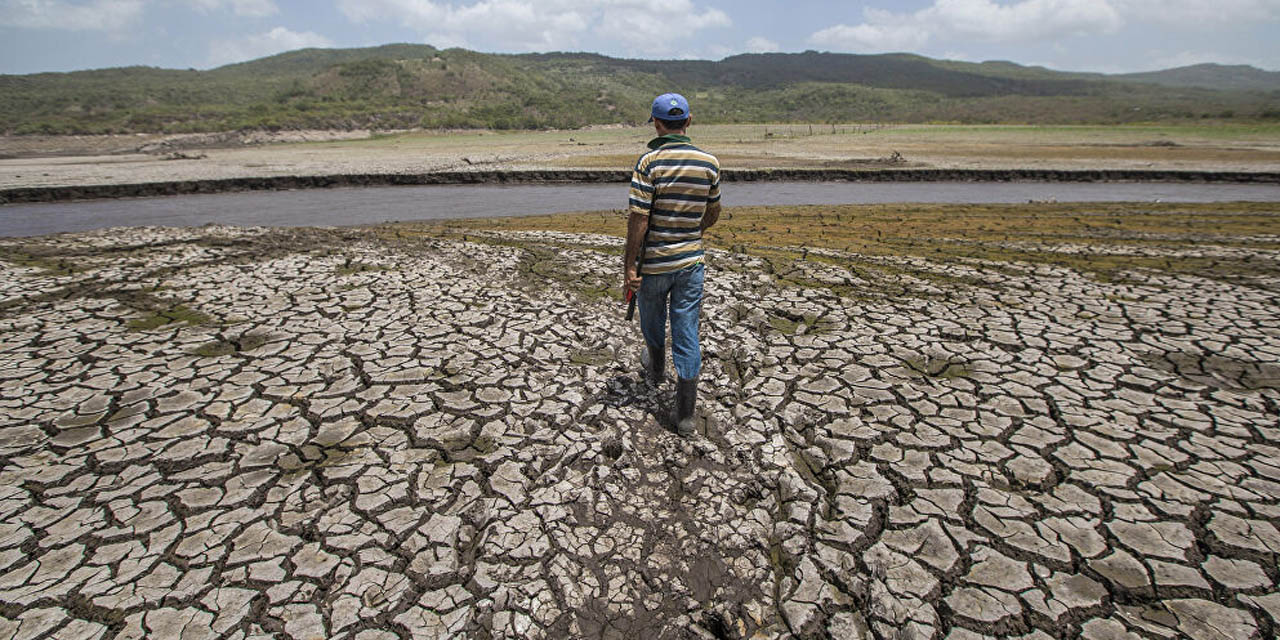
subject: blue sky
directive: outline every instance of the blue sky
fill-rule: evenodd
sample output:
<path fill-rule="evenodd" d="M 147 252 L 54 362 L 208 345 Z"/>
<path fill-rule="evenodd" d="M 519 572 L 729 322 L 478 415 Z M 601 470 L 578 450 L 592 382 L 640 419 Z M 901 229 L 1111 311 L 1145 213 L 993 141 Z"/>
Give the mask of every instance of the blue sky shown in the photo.
<path fill-rule="evenodd" d="M 1153 70 L 1199 63 L 1247 64 L 1280 71 L 1280 0 L 923 0 L 848 2 L 721 0 L 310 0 L 0 0 L 0 73 L 15 74 L 135 65 L 204 69 L 304 47 L 357 47 L 399 42 L 425 43 L 440 47 L 459 46 L 486 52 L 590 51 L 618 57 L 718 59 L 743 52 L 819 50 L 856 53 L 911 52 L 938 58 L 978 61 L 998 59 L 1062 70 L 1121 72 Z"/>

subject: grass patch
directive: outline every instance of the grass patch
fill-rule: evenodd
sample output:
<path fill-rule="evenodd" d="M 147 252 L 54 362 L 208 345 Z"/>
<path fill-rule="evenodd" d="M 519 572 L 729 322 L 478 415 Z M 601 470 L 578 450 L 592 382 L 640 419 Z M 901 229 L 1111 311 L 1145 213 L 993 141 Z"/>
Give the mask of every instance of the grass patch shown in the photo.
<path fill-rule="evenodd" d="M 237 340 L 217 340 L 196 348 L 192 353 L 204 357 L 216 357 L 251 351 L 260 347 L 267 342 L 267 337 L 260 335 L 246 335 Z"/>
<path fill-rule="evenodd" d="M 598 284 L 584 284 L 573 289 L 573 291 L 579 299 L 587 302 L 613 302 L 620 299 L 620 287 L 603 283 Z"/>
<path fill-rule="evenodd" d="M 348 258 L 343 265 L 336 267 L 335 273 L 340 276 L 346 276 L 364 273 L 390 271 L 392 268 L 381 265 L 371 264 L 353 261 Z"/>
<path fill-rule="evenodd" d="M 236 353 L 237 349 L 233 343 L 225 341 L 214 341 L 201 346 L 193 350 L 193 354 L 204 357 L 216 357 L 230 355 Z"/>
<path fill-rule="evenodd" d="M 65 259 L 57 256 L 43 256 L 5 248 L 0 250 L 0 259 L 15 266 L 38 269 L 46 275 L 55 276 L 70 276 L 85 270 L 81 267 L 74 265 Z"/>
<path fill-rule="evenodd" d="M 498 443 L 490 436 L 482 434 L 476 437 L 474 441 L 471 443 L 471 447 L 477 451 L 481 455 L 487 455 L 492 453 L 499 448 Z"/>
<path fill-rule="evenodd" d="M 962 360 L 951 358 L 941 358 L 933 356 L 917 356 L 904 359 L 903 361 L 908 370 L 920 377 L 927 377 L 941 379 L 953 379 L 967 377 L 972 373 Z"/>
<path fill-rule="evenodd" d="M 786 335 L 795 335 L 798 331 L 801 323 L 786 317 L 774 315 L 769 315 L 769 325 L 775 330 Z"/>
<path fill-rule="evenodd" d="M 574 351 L 570 356 L 569 361 L 574 364 L 590 366 L 599 366 L 609 364 L 615 360 L 615 354 L 611 350 L 603 348 L 595 349 L 583 349 Z"/>
<path fill-rule="evenodd" d="M 768 324 L 775 330 L 786 335 L 795 335 L 803 333 L 809 335 L 819 335 L 825 333 L 829 333 L 834 330 L 834 323 L 824 320 L 813 314 L 796 314 L 774 309 L 769 311 Z"/>
<path fill-rule="evenodd" d="M 130 321 L 128 327 L 132 330 L 145 331 L 180 323 L 190 326 L 205 325 L 213 320 L 208 316 L 183 305 L 179 304 L 165 309 L 152 311 L 143 317 Z"/>
<path fill-rule="evenodd" d="M 1280 275 L 1280 265 L 1273 261 L 1188 257 L 1155 257 L 1123 253 L 1108 255 L 1071 254 L 1044 250 L 1050 245 L 1066 243 L 1110 247 L 1160 247 L 1173 252 L 1215 246 L 1237 246 L 1246 238 L 1280 235 L 1280 207 L 1273 203 L 1238 202 L 1230 203 L 1097 203 L 825 205 L 728 208 L 705 238 L 711 248 L 730 248 L 781 263 L 805 257 L 807 249 L 834 249 L 854 254 L 847 259 L 806 256 L 854 269 L 873 269 L 886 274 L 897 271 L 945 285 L 983 285 L 980 280 L 869 262 L 866 257 L 920 257 L 935 263 L 971 259 L 1059 266 L 1108 280 L 1125 271 L 1145 269 L 1234 281 L 1247 276 Z M 458 220 L 430 224 L 412 223 L 395 228 L 424 235 L 454 235 L 482 229 L 502 231 L 548 231 L 625 236 L 625 217 L 615 212 L 590 212 L 513 218 Z M 840 287 L 810 282 L 839 292 Z"/>

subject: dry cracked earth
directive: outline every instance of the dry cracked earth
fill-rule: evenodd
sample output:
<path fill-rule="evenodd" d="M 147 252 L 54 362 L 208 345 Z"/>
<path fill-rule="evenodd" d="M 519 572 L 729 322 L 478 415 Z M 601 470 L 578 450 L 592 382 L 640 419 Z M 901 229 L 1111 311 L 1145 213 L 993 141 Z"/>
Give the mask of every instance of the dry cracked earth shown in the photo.
<path fill-rule="evenodd" d="M 0 242 L 0 638 L 358 639 L 509 638 L 1133 638 L 1274 638 L 1280 626 L 1280 321 L 1275 278 L 1223 281 L 1142 270 L 1102 281 L 1066 267 L 972 260 L 942 264 L 916 258 L 865 258 L 885 267 L 850 270 L 819 260 L 799 261 L 784 279 L 751 254 L 712 252 L 704 317 L 705 366 L 700 386 L 701 433 L 688 441 L 672 434 L 664 416 L 673 389 L 647 387 L 637 372 L 638 332 L 603 293 L 616 281 L 618 239 L 547 232 L 470 232 L 464 237 L 404 237 L 390 230 L 137 229 Z M 1204 244 L 1197 251 L 1276 261 L 1276 251 Z M 1047 251 L 1090 251 L 1089 245 L 1060 245 Z"/>

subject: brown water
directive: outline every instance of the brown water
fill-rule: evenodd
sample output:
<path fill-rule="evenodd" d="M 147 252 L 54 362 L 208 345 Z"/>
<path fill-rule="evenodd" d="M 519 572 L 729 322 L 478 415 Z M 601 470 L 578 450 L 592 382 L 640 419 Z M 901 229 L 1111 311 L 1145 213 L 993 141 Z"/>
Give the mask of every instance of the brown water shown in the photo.
<path fill-rule="evenodd" d="M 398 221 L 531 215 L 573 211 L 623 209 L 626 204 L 626 185 L 620 184 L 474 185 L 348 188 L 295 191 L 261 191 L 167 197 L 0 206 L 0 236 L 30 236 L 122 226 L 197 226 L 211 223 L 238 225 L 287 226 L 343 226 Z M 1280 202 L 1280 185 L 1141 183 L 934 182 L 910 183 L 802 182 L 725 183 L 724 202 L 727 206 L 917 202 L 938 203 L 1015 203 L 1041 199 L 1063 202 L 1123 201 L 1128 202 L 1206 202 L 1251 201 Z"/>

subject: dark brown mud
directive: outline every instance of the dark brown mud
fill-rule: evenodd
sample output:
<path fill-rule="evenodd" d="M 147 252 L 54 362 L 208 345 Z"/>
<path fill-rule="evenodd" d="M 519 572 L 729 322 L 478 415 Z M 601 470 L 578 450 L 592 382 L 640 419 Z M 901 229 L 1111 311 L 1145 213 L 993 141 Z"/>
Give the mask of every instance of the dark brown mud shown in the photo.
<path fill-rule="evenodd" d="M 145 197 L 248 191 L 380 186 L 483 184 L 621 183 L 629 180 L 630 172 L 601 170 L 528 170 L 524 171 L 474 171 L 409 174 L 356 174 L 259 177 L 138 183 L 14 188 L 0 190 L 0 204 L 73 201 L 97 199 Z M 1230 184 L 1280 184 L 1280 173 L 1141 170 L 1036 170 L 897 169 L 893 170 L 804 169 L 762 169 L 758 170 L 725 170 L 723 177 L 728 182 L 784 181 L 848 182 L 1009 182 L 1020 181 L 1077 183 L 1088 182 L 1132 182 Z"/>

